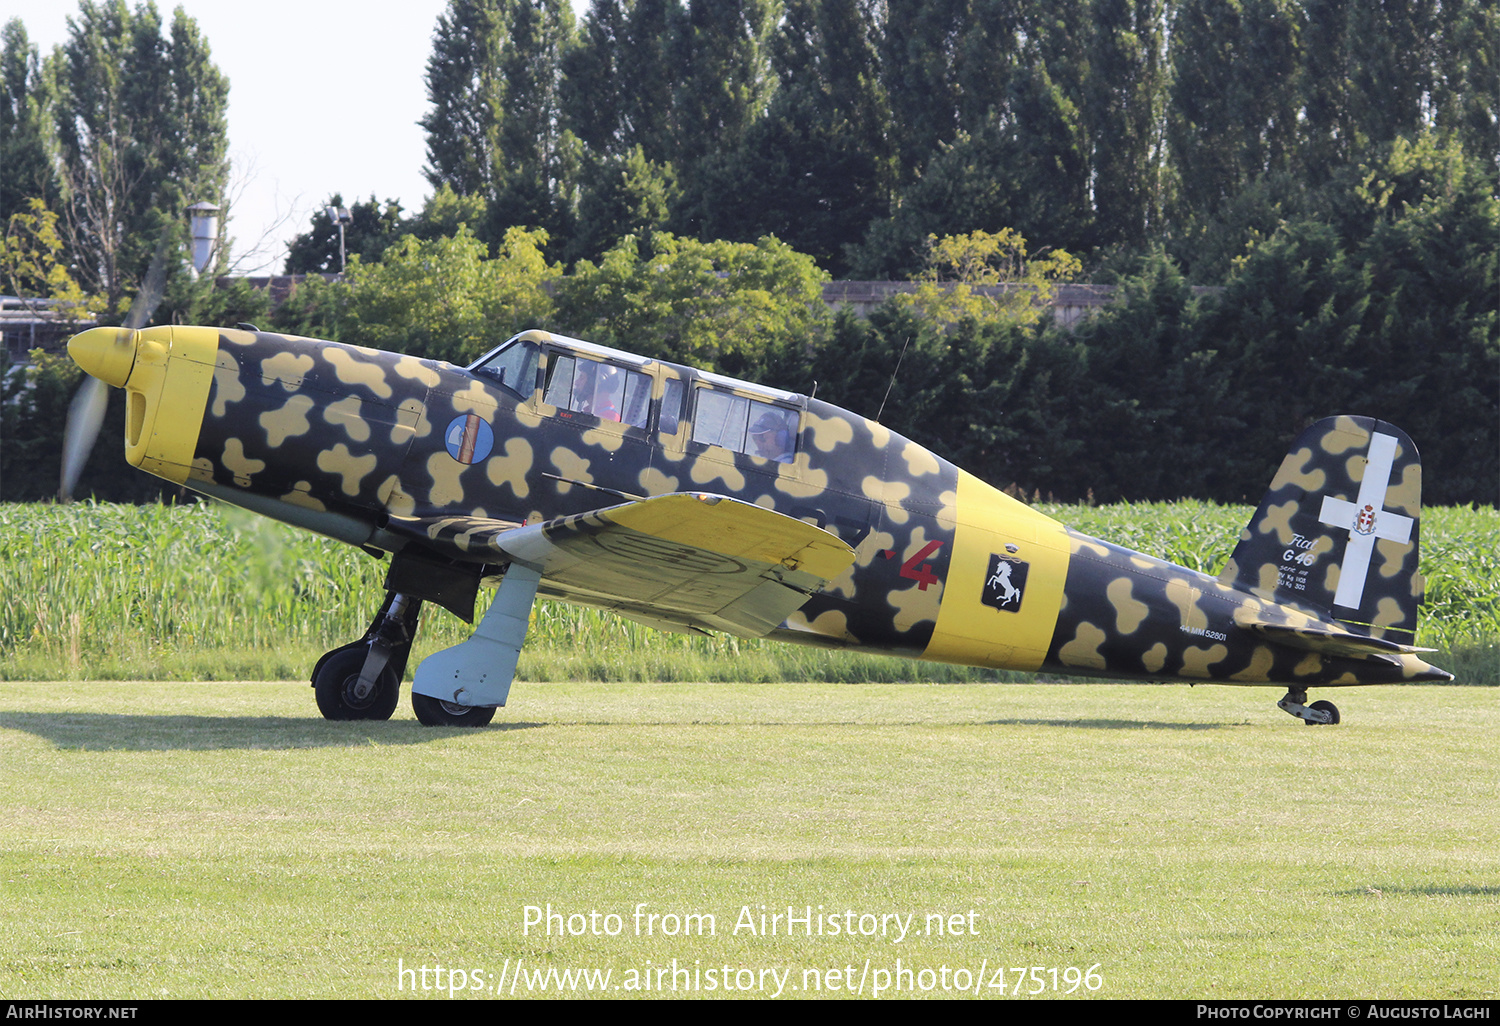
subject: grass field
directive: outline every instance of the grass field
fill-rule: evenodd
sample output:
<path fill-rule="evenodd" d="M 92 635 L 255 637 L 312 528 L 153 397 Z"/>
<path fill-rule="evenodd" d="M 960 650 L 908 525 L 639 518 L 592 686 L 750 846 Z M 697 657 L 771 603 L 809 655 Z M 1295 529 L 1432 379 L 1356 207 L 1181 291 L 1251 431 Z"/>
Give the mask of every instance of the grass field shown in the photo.
<path fill-rule="evenodd" d="M 982 671 L 741 641 L 669 636 L 589 610 L 539 603 L 511 703 L 487 731 L 420 728 L 405 698 L 392 723 L 330 723 L 319 718 L 304 676 L 320 651 L 360 635 L 379 601 L 383 565 L 355 550 L 222 507 L 0 506 L 0 781 L 0 998 L 604 996 L 931 996 L 1496 998 L 1500 979 L 1500 690 L 1477 686 L 1365 688 L 1341 693 L 1342 725 L 1309 730 L 1274 708 L 1279 688 L 1004 684 Z M 1500 513 L 1429 509 L 1422 524 L 1428 605 L 1420 639 L 1463 684 L 1500 684 Z M 1145 507 L 1045 508 L 1064 523 L 1200 570 L 1217 572 L 1250 510 L 1185 502 Z M 467 636 L 455 618 L 427 616 L 415 658 Z"/>
<path fill-rule="evenodd" d="M 330 723 L 317 718 L 307 686 L 283 683 L 66 683 L 7 683 L 0 707 L 0 998 L 295 997 L 509 997 L 587 970 L 604 994 L 740 995 L 873 994 L 1005 997 L 1024 991 L 1106 997 L 1496 998 L 1500 989 L 1500 693 L 1487 687 L 1369 688 L 1344 693 L 1342 725 L 1308 730 L 1274 708 L 1276 689 L 1152 686 L 518 683 L 494 730 L 421 729 L 404 701 L 392 723 Z M 741 910 L 759 927 L 761 909 L 853 925 L 855 936 L 746 932 Z M 651 936 L 636 935 L 636 908 L 656 918 Z M 562 916 L 545 932 L 546 906 Z"/>

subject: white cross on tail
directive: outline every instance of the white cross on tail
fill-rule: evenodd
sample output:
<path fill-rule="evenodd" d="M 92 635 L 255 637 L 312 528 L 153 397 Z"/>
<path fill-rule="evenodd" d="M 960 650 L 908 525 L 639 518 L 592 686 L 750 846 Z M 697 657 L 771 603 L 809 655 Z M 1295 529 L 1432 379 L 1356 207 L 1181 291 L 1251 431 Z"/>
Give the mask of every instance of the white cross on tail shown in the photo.
<path fill-rule="evenodd" d="M 1375 432 L 1370 443 L 1367 463 L 1356 501 L 1352 503 L 1328 496 L 1324 497 L 1320 513 L 1321 523 L 1350 531 L 1341 567 L 1334 604 L 1357 609 L 1360 605 L 1376 538 L 1406 543 L 1410 541 L 1413 518 L 1384 510 L 1384 502 L 1398 441 L 1392 436 Z"/>

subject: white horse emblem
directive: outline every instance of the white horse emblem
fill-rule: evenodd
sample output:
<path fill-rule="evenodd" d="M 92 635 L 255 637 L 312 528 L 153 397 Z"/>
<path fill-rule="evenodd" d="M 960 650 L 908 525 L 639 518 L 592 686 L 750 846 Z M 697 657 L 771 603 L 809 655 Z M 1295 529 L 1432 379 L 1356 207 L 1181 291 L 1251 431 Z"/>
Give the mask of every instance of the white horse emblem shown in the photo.
<path fill-rule="evenodd" d="M 998 608 L 1019 607 L 1025 578 L 1025 564 L 1000 557 L 994 556 L 991 563 L 992 571 L 985 584 L 984 602 Z M 1020 582 L 1014 581 L 1011 575 L 1019 568 Z"/>

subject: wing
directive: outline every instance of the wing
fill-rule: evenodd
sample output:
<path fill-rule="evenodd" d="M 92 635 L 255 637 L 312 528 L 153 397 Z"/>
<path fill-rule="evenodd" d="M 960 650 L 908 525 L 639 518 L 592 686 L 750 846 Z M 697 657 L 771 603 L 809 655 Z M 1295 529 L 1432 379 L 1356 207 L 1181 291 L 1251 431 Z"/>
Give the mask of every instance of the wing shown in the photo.
<path fill-rule="evenodd" d="M 854 551 L 836 536 L 803 521 L 729 497 L 700 493 L 674 493 L 527 526 L 475 517 L 392 518 L 387 527 L 457 560 L 484 563 L 518 562 L 541 571 L 541 594 L 612 610 L 654 626 L 723 631 L 745 637 L 763 637 L 854 561 Z"/>

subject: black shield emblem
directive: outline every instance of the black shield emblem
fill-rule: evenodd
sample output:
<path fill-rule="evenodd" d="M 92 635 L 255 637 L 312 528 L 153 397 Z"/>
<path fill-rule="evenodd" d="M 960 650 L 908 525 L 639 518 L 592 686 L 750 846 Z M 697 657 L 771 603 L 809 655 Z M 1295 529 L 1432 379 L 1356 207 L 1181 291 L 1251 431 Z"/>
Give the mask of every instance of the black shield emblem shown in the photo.
<path fill-rule="evenodd" d="M 1024 561 L 992 554 L 987 575 L 982 588 L 981 601 L 985 604 L 1000 610 L 1015 612 L 1019 611 L 1023 598 L 1029 564 Z"/>

